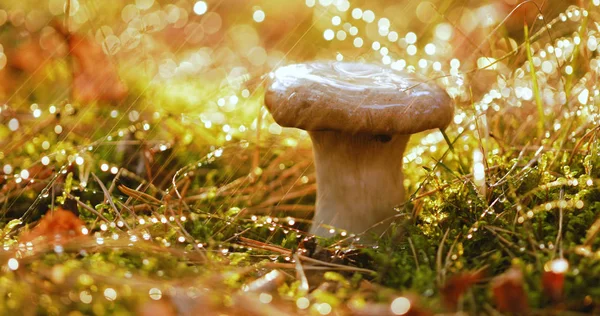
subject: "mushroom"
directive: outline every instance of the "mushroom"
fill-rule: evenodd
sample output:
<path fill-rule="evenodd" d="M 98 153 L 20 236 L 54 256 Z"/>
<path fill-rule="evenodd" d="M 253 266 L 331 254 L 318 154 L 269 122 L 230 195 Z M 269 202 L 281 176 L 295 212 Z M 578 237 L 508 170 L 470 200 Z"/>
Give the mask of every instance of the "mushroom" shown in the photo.
<path fill-rule="evenodd" d="M 404 151 L 411 134 L 430 129 L 447 127 L 453 116 L 453 101 L 443 89 L 413 74 L 395 71 L 378 65 L 353 62 L 314 62 L 283 66 L 270 73 L 265 99 L 265 103 L 276 122 L 282 126 L 300 128 L 308 132 L 312 140 L 316 172 L 317 190 L 316 208 L 310 233 L 326 237 L 328 230 L 327 225 L 353 233 L 373 232 L 382 233 L 387 226 L 376 224 L 392 220 L 396 213 L 394 207 L 404 202 L 405 196 L 402 167 Z"/>

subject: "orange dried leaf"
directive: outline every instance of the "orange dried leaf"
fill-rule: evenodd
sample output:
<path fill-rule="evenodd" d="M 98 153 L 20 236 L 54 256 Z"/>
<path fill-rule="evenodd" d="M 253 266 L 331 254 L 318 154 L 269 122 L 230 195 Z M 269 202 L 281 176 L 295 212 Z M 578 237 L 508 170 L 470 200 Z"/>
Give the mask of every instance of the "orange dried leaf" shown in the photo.
<path fill-rule="evenodd" d="M 558 258 L 548 262 L 544 266 L 544 270 L 542 276 L 542 287 L 545 294 L 554 302 L 558 302 L 562 300 L 563 296 L 565 279 L 565 275 L 569 268 L 569 263 L 566 259 L 562 258 Z"/>
<path fill-rule="evenodd" d="M 47 64 L 48 58 L 40 46 L 38 42 L 32 39 L 21 44 L 13 51 L 9 55 L 9 64 L 13 67 L 31 74 L 36 72 Z"/>
<path fill-rule="evenodd" d="M 448 280 L 440 290 L 444 303 L 448 308 L 455 309 L 458 305 L 460 299 L 469 288 L 481 280 L 483 276 L 483 271 L 477 271 L 475 272 L 468 272 L 455 275 L 449 278 Z"/>
<path fill-rule="evenodd" d="M 55 58 L 61 58 L 66 55 L 67 47 L 65 39 L 53 27 L 47 27 L 39 34 L 32 35 L 28 40 L 21 42 L 15 49 L 8 51 L 8 62 L 11 67 L 25 72 L 29 74 L 37 74 L 35 73 L 45 74 L 40 71 Z"/>
<path fill-rule="evenodd" d="M 138 309 L 136 314 L 139 316 L 173 316 L 177 315 L 176 309 L 171 302 L 167 299 L 163 299 L 158 301 L 149 301 L 145 303 Z"/>
<path fill-rule="evenodd" d="M 544 271 L 542 275 L 542 287 L 544 292 L 551 300 L 556 302 L 561 300 L 563 295 L 565 275 L 564 273 L 556 273 L 552 271 Z"/>
<path fill-rule="evenodd" d="M 102 47 L 87 37 L 72 34 L 69 38 L 69 48 L 74 61 L 73 86 L 73 93 L 75 98 L 83 102 L 101 101 L 118 101 L 124 98 L 127 94 L 128 90 L 124 83 L 120 80 L 116 66 L 112 63 L 104 52 Z"/>
<path fill-rule="evenodd" d="M 37 238 L 42 237 L 64 241 L 70 238 L 83 235 L 82 230 L 84 224 L 81 219 L 71 212 L 63 209 L 59 207 L 52 212 L 48 212 L 32 230 L 22 235 L 20 239 L 23 242 L 31 241 Z"/>
<path fill-rule="evenodd" d="M 370 316 L 391 316 L 395 315 L 414 316 L 430 316 L 434 314 L 426 308 L 422 306 L 417 295 L 410 293 L 406 293 L 401 296 L 397 297 L 389 303 L 371 303 L 369 302 L 365 303 L 358 301 L 350 301 L 347 305 L 351 312 L 351 315 Z"/>
<path fill-rule="evenodd" d="M 516 267 L 512 267 L 502 274 L 494 278 L 491 282 L 491 284 L 494 300 L 496 304 L 496 308 L 501 312 L 517 314 L 528 314 L 529 310 L 529 305 L 523 283 L 523 275 L 521 270 Z"/>
<path fill-rule="evenodd" d="M 2 69 L 1 71 L 0 69 L 0 102 L 4 103 L 6 101 L 3 99 L 9 98 L 12 93 L 14 90 L 16 85 L 15 80 L 11 75 L 6 69 Z"/>

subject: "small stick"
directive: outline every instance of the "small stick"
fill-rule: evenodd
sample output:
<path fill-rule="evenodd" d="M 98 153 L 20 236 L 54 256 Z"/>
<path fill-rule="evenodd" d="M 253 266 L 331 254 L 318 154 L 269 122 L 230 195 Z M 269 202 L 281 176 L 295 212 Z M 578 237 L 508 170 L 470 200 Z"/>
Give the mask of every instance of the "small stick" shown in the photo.
<path fill-rule="evenodd" d="M 304 261 L 310 262 L 316 264 L 323 265 L 329 267 L 334 267 L 339 268 L 343 270 L 348 270 L 366 273 L 371 274 L 376 274 L 376 271 L 368 269 L 354 267 L 322 261 L 317 259 L 312 258 L 299 254 L 298 253 L 298 258 Z M 292 255 L 291 250 L 273 245 L 268 244 L 258 241 L 243 237 L 239 237 L 243 244 L 244 243 L 249 244 L 254 247 L 272 251 L 288 256 Z"/>
<path fill-rule="evenodd" d="M 93 173 L 92 174 L 93 178 L 94 178 L 104 192 L 105 198 L 114 210 L 117 215 L 117 216 L 124 224 L 128 229 L 131 229 L 124 219 L 122 217 L 116 206 L 112 200 L 112 199 L 106 187 L 105 186 L 97 176 Z"/>
<path fill-rule="evenodd" d="M 348 266 L 344 265 L 327 262 L 312 258 L 303 255 L 299 255 L 299 258 L 303 260 L 303 261 L 307 261 L 312 263 L 319 264 L 324 266 L 337 268 L 341 270 L 352 271 L 360 272 L 375 275 L 377 274 L 377 272 L 373 270 L 355 267 Z"/>
<path fill-rule="evenodd" d="M 421 269 L 420 268 L 420 267 L 417 254 L 411 238 L 409 236 L 408 238 L 409 244 L 414 257 L 417 270 Z"/>
<path fill-rule="evenodd" d="M 268 207 L 260 208 L 262 207 L 250 208 L 246 208 L 246 212 L 250 214 L 262 214 L 276 212 L 309 212 L 307 213 L 314 212 L 314 205 L 290 204 L 285 204 L 283 205 L 276 205 Z"/>
<path fill-rule="evenodd" d="M 81 201 L 76 197 L 69 193 L 68 195 L 69 197 L 77 202 L 77 204 L 89 211 L 97 215 L 98 217 L 107 222 L 111 222 L 110 221 L 97 211 L 91 207 Z"/>
<path fill-rule="evenodd" d="M 443 284 L 441 279 L 442 267 L 442 256 L 445 242 L 447 237 L 450 230 L 451 229 L 447 229 L 438 247 L 436 258 L 436 264 L 438 273 L 437 274 L 437 281 L 438 285 L 442 285 Z"/>
<path fill-rule="evenodd" d="M 283 195 L 272 197 L 268 199 L 264 202 L 257 206 L 258 207 L 264 207 L 284 201 L 305 196 L 312 193 L 316 192 L 317 187 L 316 184 L 313 184 L 303 189 Z"/>

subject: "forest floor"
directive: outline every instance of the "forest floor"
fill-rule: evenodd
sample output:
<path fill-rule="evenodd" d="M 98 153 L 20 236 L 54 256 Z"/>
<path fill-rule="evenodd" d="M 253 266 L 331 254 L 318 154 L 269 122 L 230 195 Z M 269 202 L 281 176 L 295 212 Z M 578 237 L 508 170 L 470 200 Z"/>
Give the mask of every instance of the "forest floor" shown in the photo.
<path fill-rule="evenodd" d="M 599 1 L 580 1 L 577 6 L 561 1 L 527 1 L 519 6 L 508 1 L 480 1 L 467 7 L 462 1 L 408 1 L 404 8 L 387 1 L 292 1 L 285 5 L 276 0 L 204 2 L 137 0 L 122 4 L 100 4 L 94 1 L 50 0 L 48 7 L 37 8 L 34 1 L 12 2 L 0 9 L 0 231 L 4 247 L 0 254 L 0 314 L 97 315 L 287 315 L 424 315 L 461 312 L 469 314 L 559 314 L 600 313 L 600 157 L 598 89 L 600 25 Z M 317 189 L 310 140 L 307 133 L 275 125 L 264 105 L 264 77 L 278 65 L 315 58 L 375 62 L 435 79 L 455 100 L 456 114 L 446 132 L 428 131 L 412 137 L 403 161 L 407 202 L 397 206 L 395 220 L 383 236 L 357 235 L 332 227 L 329 238 L 308 235 Z M 416 15 L 400 22 L 393 19 L 400 10 L 415 10 Z"/>

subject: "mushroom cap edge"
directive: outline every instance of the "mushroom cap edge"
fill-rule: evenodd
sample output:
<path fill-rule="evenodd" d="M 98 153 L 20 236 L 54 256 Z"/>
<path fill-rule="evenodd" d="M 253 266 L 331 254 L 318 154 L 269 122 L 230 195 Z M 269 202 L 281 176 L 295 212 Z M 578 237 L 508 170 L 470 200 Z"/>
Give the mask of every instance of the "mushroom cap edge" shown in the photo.
<path fill-rule="evenodd" d="M 349 133 L 388 134 L 411 134 L 430 129 L 447 127 L 452 120 L 454 111 L 453 101 L 444 89 L 434 83 L 415 74 L 397 71 L 374 64 L 350 62 L 311 62 L 280 67 L 270 74 L 265 96 L 265 104 L 278 124 L 285 127 L 294 127 L 309 131 L 332 130 Z"/>

